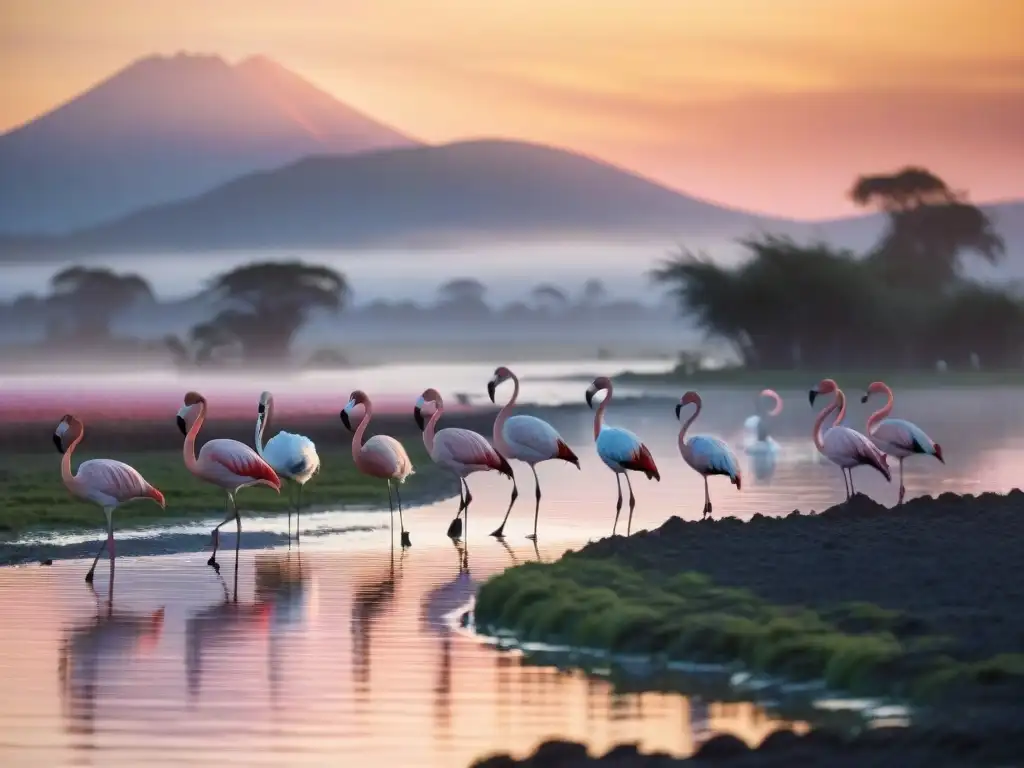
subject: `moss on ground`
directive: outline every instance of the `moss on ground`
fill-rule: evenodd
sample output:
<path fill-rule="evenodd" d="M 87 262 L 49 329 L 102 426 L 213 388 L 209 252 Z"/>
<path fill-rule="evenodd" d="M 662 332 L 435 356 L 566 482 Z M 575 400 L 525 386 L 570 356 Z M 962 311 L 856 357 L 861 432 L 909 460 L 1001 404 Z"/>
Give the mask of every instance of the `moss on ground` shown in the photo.
<path fill-rule="evenodd" d="M 568 553 L 555 563 L 530 563 L 512 568 L 484 583 L 478 595 L 474 617 L 481 631 L 492 634 L 510 630 L 520 639 L 621 653 L 649 654 L 662 661 L 743 662 L 752 669 L 794 680 L 824 679 L 830 686 L 863 695 L 894 695 L 924 702 L 947 690 L 1007 683 L 1024 684 L 1024 654 L 1003 654 L 987 659 L 965 659 L 958 654 L 956 639 L 923 633 L 922 623 L 909 615 L 867 603 L 845 603 L 818 610 L 769 604 L 747 589 L 717 586 L 711 579 L 692 571 L 673 574 L 637 570 L 614 556 L 598 557 L 584 553 Z"/>
<path fill-rule="evenodd" d="M 51 453 L 0 454 L 0 534 L 11 536 L 30 530 L 83 529 L 102 525 L 103 517 L 97 506 L 73 498 L 63 486 L 60 473 L 60 457 L 55 450 Z M 147 500 L 134 501 L 118 509 L 115 523 L 120 526 L 137 526 L 202 518 L 227 509 L 224 491 L 200 480 L 187 471 L 180 450 L 115 451 L 101 454 L 130 464 L 165 495 L 166 510 Z M 386 509 L 388 504 L 386 482 L 365 476 L 355 469 L 348 443 L 337 446 L 318 446 L 321 462 L 321 472 L 303 489 L 302 504 L 303 510 L 330 505 L 372 505 Z M 403 502 L 409 503 L 441 486 L 445 479 L 430 461 L 420 440 L 407 439 L 403 442 L 417 471 L 402 487 Z M 289 487 L 285 483 L 279 496 L 270 488 L 258 487 L 242 490 L 237 498 L 240 509 L 268 513 L 287 513 Z M 74 454 L 73 469 L 86 459 L 99 457 L 84 449 Z"/>

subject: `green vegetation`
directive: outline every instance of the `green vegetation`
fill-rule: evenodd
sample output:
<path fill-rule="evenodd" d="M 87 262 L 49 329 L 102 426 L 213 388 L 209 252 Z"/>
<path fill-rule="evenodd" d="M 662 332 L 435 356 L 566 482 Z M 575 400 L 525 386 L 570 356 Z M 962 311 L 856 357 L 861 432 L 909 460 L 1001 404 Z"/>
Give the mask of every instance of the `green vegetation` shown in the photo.
<path fill-rule="evenodd" d="M 950 370 L 969 370 L 982 364 L 991 369 L 1019 369 L 1024 349 L 1024 301 L 1012 293 L 963 278 L 961 257 L 969 252 L 994 265 L 1004 257 L 1005 244 L 984 212 L 929 171 L 909 167 L 893 175 L 861 177 L 849 194 L 859 204 L 878 208 L 889 221 L 879 241 L 866 254 L 856 254 L 819 243 L 804 245 L 771 234 L 743 241 L 750 257 L 735 268 L 722 268 L 705 256 L 682 249 L 652 273 L 652 278 L 675 297 L 683 314 L 693 318 L 708 335 L 729 343 L 745 368 L 753 370 L 812 370 L 879 367 L 888 370 L 934 370 L 937 360 L 945 360 Z"/>
<path fill-rule="evenodd" d="M 476 625 L 485 633 L 513 632 L 516 638 L 611 652 L 648 654 L 663 661 L 742 662 L 753 669 L 795 680 L 823 679 L 832 686 L 861 694 L 887 694 L 924 701 L 953 686 L 999 683 L 1011 679 L 1024 683 L 1024 654 L 1004 654 L 982 661 L 957 659 L 956 640 L 922 633 L 922 624 L 909 615 L 865 603 L 841 604 L 820 611 L 768 604 L 746 589 L 720 587 L 696 572 L 669 574 L 638 570 L 613 557 L 607 558 L 569 552 L 554 564 L 530 563 L 512 568 L 486 582 L 479 592 L 475 610 Z"/>
<path fill-rule="evenodd" d="M 64 487 L 60 475 L 60 456 L 54 451 L 50 454 L 0 454 L 0 534 L 15 535 L 33 529 L 70 529 L 93 528 L 104 525 L 102 511 L 96 506 L 73 498 Z M 120 526 L 138 526 L 206 517 L 226 511 L 227 501 L 224 491 L 195 477 L 185 469 L 181 451 L 152 450 L 109 454 L 139 470 L 148 481 L 163 492 L 167 505 L 166 511 L 150 500 L 133 501 L 116 511 L 116 524 Z M 349 446 L 318 448 L 322 465 L 320 473 L 304 487 L 302 500 L 303 510 L 326 505 L 370 505 L 386 509 L 388 504 L 386 482 L 362 475 L 354 466 Z M 402 487 L 403 501 L 409 503 L 436 489 L 444 489 L 445 479 L 429 460 L 421 441 L 406 440 L 404 444 L 417 471 Z M 258 487 L 242 490 L 237 497 L 240 510 L 286 514 L 288 488 L 285 484 L 280 496 L 270 488 Z M 94 456 L 84 449 L 74 454 L 73 467 Z"/>

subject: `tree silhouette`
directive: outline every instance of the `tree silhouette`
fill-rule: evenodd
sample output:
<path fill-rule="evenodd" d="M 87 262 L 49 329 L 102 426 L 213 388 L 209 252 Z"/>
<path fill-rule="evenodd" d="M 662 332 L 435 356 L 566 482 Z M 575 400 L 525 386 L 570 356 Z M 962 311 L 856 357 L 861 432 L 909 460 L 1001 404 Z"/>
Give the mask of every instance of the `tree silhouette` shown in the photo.
<path fill-rule="evenodd" d="M 586 307 L 596 307 L 605 301 L 607 297 L 607 290 L 604 284 L 600 279 L 594 278 L 590 278 L 584 284 L 581 296 L 581 304 Z"/>
<path fill-rule="evenodd" d="M 490 314 L 491 310 L 485 299 L 487 288 L 479 281 L 472 278 L 455 278 L 443 284 L 437 289 L 438 301 L 437 308 L 442 314 L 457 318 L 476 317 L 484 317 Z"/>
<path fill-rule="evenodd" d="M 556 286 L 548 283 L 536 285 L 531 291 L 530 296 L 537 308 L 544 312 L 555 313 L 559 313 L 564 312 L 570 302 L 565 292 Z"/>
<path fill-rule="evenodd" d="M 913 292 L 931 295 L 951 287 L 961 272 L 960 254 L 971 251 L 993 265 L 1005 255 L 1005 243 L 984 211 L 969 202 L 966 193 L 952 191 L 942 179 L 923 168 L 909 167 L 891 175 L 863 176 L 856 181 L 850 193 L 851 198 L 861 206 L 875 206 L 889 216 L 889 226 L 870 258 L 887 284 Z"/>
<path fill-rule="evenodd" d="M 248 362 L 258 361 L 271 362 L 287 359 L 294 336 L 306 322 L 313 310 L 341 311 L 349 296 L 349 287 L 343 275 L 327 267 L 296 262 L 262 262 L 242 266 L 215 278 L 210 289 L 226 306 L 215 318 L 192 328 L 192 341 L 209 355 L 217 348 L 233 342 L 240 346 L 243 358 Z"/>
<path fill-rule="evenodd" d="M 140 301 L 153 302 L 155 298 L 151 288 L 145 279 L 135 274 L 119 274 L 107 268 L 93 268 L 73 266 L 59 272 L 50 279 L 51 294 L 48 299 L 48 304 L 53 310 L 50 335 L 86 342 L 104 341 L 110 339 L 110 324 L 115 316 Z"/>

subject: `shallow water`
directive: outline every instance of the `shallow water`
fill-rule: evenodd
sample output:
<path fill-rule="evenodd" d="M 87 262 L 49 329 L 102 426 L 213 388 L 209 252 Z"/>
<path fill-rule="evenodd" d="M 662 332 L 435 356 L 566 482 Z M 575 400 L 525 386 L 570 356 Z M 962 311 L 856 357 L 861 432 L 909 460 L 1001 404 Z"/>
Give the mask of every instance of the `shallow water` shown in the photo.
<path fill-rule="evenodd" d="M 387 513 L 333 510 L 304 515 L 302 549 L 242 550 L 236 605 L 224 603 L 234 587 L 233 534 L 222 536 L 223 583 L 205 564 L 203 525 L 192 526 L 182 554 L 118 559 L 112 617 L 104 619 L 108 568 L 97 569 L 97 599 L 81 580 L 88 565 L 82 559 L 0 570 L 0 763 L 7 765 L 138 765 L 143 764 L 334 765 L 351 758 L 383 766 L 461 766 L 492 750 L 526 754 L 542 739 L 556 737 L 586 740 L 598 751 L 623 740 L 684 755 L 711 731 L 730 731 L 756 743 L 774 724 L 751 704 L 714 705 L 665 694 L 615 695 L 606 682 L 533 666 L 451 630 L 445 616 L 469 600 L 477 581 L 511 564 L 537 556 L 547 560 L 611 531 L 615 501 L 615 479 L 592 453 L 592 415 L 584 408 L 549 412 L 550 418 L 581 457 L 582 467 L 543 465 L 539 471 L 544 492 L 538 553 L 523 537 L 532 528 L 533 482 L 527 468 L 516 465 L 521 498 L 506 531 L 512 554 L 488 535 L 504 512 L 511 484 L 497 475 L 470 477 L 474 500 L 468 523 L 468 574 L 460 565 L 461 554 L 443 535 L 457 503 L 454 499 L 410 510 L 405 517 L 415 547 L 392 561 Z M 899 392 L 899 414 L 916 421 L 944 446 L 946 465 L 926 456 L 906 462 L 908 493 L 1007 491 L 1016 485 L 1024 449 L 1024 425 L 1011 390 Z M 769 477 L 757 478 L 751 459 L 740 451 L 742 421 L 752 410 L 750 392 L 704 391 L 705 410 L 695 429 L 732 440 L 747 474 L 740 492 L 718 477 L 711 481 L 716 516 L 819 510 L 843 499 L 839 470 L 817 459 L 809 438 L 813 413 L 803 392 L 784 393 L 788 407 L 772 428 L 781 448 Z M 695 520 L 703 504 L 703 483 L 678 457 L 672 399 L 611 405 L 608 422 L 632 429 L 648 443 L 663 474 L 661 483 L 634 478 L 637 501 L 632 530 L 655 527 L 673 514 Z M 897 489 L 863 468 L 854 472 L 859 489 L 890 505 Z M 243 534 L 284 531 L 285 519 L 245 517 Z M 861 428 L 868 408 L 855 402 L 847 423 Z M 122 553 L 133 535 L 123 531 Z M 131 522 L 126 509 L 118 524 Z"/>

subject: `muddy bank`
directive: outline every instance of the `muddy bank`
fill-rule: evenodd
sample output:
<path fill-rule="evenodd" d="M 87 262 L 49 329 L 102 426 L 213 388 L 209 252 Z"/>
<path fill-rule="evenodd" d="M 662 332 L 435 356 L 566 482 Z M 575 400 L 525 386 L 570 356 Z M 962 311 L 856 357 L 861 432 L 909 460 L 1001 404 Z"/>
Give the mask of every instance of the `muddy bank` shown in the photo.
<path fill-rule="evenodd" d="M 1010 748 L 993 748 L 966 735 L 923 734 L 901 729 L 886 728 L 866 732 L 856 739 L 845 739 L 825 731 L 814 731 L 802 736 L 784 728 L 773 733 L 754 749 L 732 735 L 718 735 L 703 743 L 692 758 L 677 758 L 661 753 L 644 753 L 631 744 L 617 746 L 603 755 L 590 755 L 584 745 L 575 742 L 551 741 L 542 744 L 528 757 L 518 760 L 506 754 L 491 756 L 474 762 L 470 768 L 680 768 L 703 766 L 730 768 L 863 768 L 961 768 L 967 766 L 1007 765 L 1002 761 L 1015 759 L 1020 753 Z"/>
<path fill-rule="evenodd" d="M 936 733 L 958 734 L 986 745 L 1012 744 L 1024 755 L 1024 584 L 1019 573 L 1024 551 L 1024 492 L 1004 495 L 924 497 L 890 510 L 862 496 L 819 514 L 690 522 L 672 518 L 656 530 L 600 540 L 551 564 L 527 564 L 495 577 L 481 588 L 476 609 L 476 623 L 485 632 L 511 631 L 521 639 L 647 655 L 657 660 L 704 661 L 736 664 L 791 680 L 825 679 L 832 688 L 873 696 L 889 696 L 917 703 L 915 734 L 923 726 Z"/>

